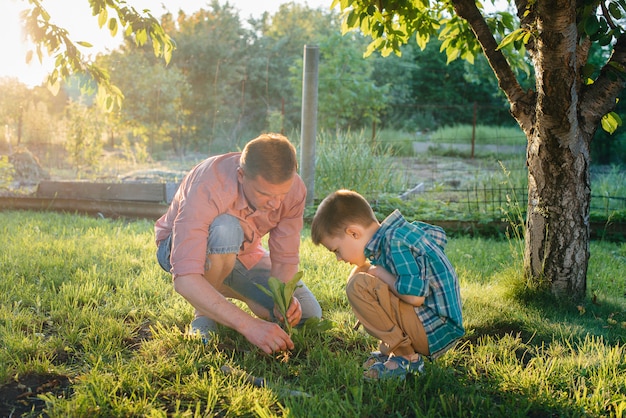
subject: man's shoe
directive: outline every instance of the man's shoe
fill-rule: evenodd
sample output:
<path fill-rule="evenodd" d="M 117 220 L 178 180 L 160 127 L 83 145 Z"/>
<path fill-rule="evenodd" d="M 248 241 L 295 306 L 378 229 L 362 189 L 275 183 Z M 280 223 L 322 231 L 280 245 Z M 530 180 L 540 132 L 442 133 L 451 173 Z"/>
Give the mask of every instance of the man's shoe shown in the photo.
<path fill-rule="evenodd" d="M 205 344 L 210 340 L 213 335 L 217 334 L 217 324 L 212 320 L 206 317 L 202 316 L 198 316 L 191 322 L 190 327 L 190 335 L 195 336 L 199 336 L 204 344 Z"/>

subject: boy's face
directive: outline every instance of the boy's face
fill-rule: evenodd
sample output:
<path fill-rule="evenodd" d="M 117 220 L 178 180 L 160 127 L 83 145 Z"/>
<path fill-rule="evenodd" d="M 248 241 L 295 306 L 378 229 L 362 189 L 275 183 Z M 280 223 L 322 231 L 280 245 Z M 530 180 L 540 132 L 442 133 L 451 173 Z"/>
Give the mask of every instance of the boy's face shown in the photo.
<path fill-rule="evenodd" d="M 360 266 L 364 265 L 367 261 L 364 253 L 364 249 L 369 239 L 364 232 L 363 228 L 356 226 L 349 226 L 343 233 L 338 236 L 332 237 L 327 237 L 321 240 L 321 244 L 336 255 L 337 260 L 346 262 L 353 265 Z"/>

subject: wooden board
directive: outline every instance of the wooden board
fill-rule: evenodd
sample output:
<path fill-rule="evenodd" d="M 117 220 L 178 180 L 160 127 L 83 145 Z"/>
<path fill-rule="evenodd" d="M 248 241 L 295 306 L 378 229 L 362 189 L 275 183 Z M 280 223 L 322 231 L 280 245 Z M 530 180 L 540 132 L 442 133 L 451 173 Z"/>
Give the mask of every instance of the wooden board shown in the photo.
<path fill-rule="evenodd" d="M 89 200 L 108 200 L 162 203 L 168 203 L 171 199 L 171 187 L 167 188 L 169 193 L 166 192 L 166 184 L 160 183 L 96 183 L 80 182 L 58 181 L 41 181 L 37 190 L 36 196 L 40 198 L 84 199 Z"/>

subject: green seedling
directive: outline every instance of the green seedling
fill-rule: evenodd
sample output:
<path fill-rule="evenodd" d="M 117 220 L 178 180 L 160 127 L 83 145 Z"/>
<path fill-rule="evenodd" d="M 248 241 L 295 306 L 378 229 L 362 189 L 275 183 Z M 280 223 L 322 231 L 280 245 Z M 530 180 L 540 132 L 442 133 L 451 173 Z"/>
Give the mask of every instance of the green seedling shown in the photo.
<path fill-rule="evenodd" d="M 274 277 L 269 277 L 268 284 L 269 290 L 261 285 L 256 284 L 262 291 L 272 298 L 279 311 L 283 318 L 283 325 L 286 332 L 290 335 L 292 334 L 292 328 L 287 318 L 287 311 L 291 303 L 292 298 L 296 288 L 299 287 L 298 283 L 304 273 L 300 271 L 294 275 L 294 276 L 289 282 L 285 283 Z"/>

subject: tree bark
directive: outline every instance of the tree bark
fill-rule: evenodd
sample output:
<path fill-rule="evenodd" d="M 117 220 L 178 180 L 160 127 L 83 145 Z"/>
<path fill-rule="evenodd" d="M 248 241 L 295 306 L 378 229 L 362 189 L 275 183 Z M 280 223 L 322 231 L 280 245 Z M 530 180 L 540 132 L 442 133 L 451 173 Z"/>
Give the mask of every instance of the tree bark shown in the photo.
<path fill-rule="evenodd" d="M 591 195 L 589 169 L 589 139 L 579 125 L 578 114 L 581 79 L 576 52 L 577 48 L 576 8 L 574 0 L 555 0 L 547 2 L 536 2 L 537 39 L 533 63 L 536 70 L 536 85 L 537 97 L 535 127 L 526 133 L 528 138 L 527 161 L 529 173 L 527 222 L 524 265 L 525 273 L 532 283 L 549 285 L 551 292 L 559 298 L 582 299 L 586 293 L 586 278 L 589 255 L 589 211 Z"/>

